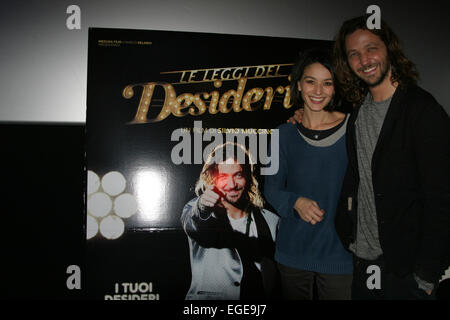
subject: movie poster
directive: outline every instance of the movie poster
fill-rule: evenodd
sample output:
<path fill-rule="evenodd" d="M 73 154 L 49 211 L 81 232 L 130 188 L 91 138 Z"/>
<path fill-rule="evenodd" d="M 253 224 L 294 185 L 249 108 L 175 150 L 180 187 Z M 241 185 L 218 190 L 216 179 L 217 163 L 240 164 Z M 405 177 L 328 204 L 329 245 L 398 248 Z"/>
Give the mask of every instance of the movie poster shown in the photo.
<path fill-rule="evenodd" d="M 87 172 L 85 196 L 86 204 L 86 291 L 90 298 L 110 300 L 185 300 L 191 285 L 191 247 L 181 219 L 183 211 L 196 196 L 196 186 L 205 163 L 215 148 L 228 141 L 242 146 L 251 156 L 255 177 L 262 195 L 264 186 L 264 175 L 276 173 L 278 161 L 270 156 L 271 141 L 278 139 L 276 127 L 286 121 L 294 112 L 290 99 L 289 76 L 293 64 L 299 52 L 311 47 L 329 48 L 330 41 L 270 37 L 143 30 L 93 29 L 89 30 L 86 147 Z M 218 259 L 205 267 L 226 263 Z M 264 208 L 274 211 L 266 202 Z"/>

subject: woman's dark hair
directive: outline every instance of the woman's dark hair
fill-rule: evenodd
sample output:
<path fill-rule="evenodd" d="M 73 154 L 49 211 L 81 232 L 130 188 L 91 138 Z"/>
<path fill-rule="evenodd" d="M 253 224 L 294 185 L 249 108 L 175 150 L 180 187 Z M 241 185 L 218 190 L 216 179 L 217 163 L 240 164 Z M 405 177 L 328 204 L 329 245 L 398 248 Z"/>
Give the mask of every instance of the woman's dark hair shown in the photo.
<path fill-rule="evenodd" d="M 298 89 L 298 82 L 302 77 L 305 69 L 310 65 L 315 63 L 319 63 L 325 67 L 330 73 L 332 77 L 335 90 L 334 89 L 335 93 L 329 104 L 323 109 L 326 111 L 332 111 L 336 109 L 336 107 L 340 105 L 340 101 L 338 91 L 336 87 L 336 81 L 334 69 L 331 56 L 329 52 L 323 49 L 315 48 L 311 49 L 308 49 L 299 53 L 299 55 L 292 69 L 291 76 L 290 74 L 291 80 L 290 81 L 291 97 L 293 104 L 301 108 L 303 107 L 304 102 L 302 98 L 301 93 Z"/>

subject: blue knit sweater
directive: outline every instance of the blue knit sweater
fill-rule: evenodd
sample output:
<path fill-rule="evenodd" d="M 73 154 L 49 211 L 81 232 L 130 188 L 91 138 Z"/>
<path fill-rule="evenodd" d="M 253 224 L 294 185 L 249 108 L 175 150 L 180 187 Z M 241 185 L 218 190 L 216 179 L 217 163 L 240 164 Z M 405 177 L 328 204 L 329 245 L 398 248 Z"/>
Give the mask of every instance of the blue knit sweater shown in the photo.
<path fill-rule="evenodd" d="M 279 127 L 279 160 L 280 166 L 277 174 L 265 177 L 264 192 L 267 200 L 274 208 L 281 217 L 280 227 L 277 235 L 275 259 L 281 264 L 298 269 L 330 274 L 352 274 L 352 254 L 345 250 L 336 232 L 334 223 L 337 205 L 347 165 L 347 157 L 345 139 L 345 133 L 331 144 L 327 146 L 315 146 L 305 140 L 293 124 L 284 124 Z M 305 197 L 317 202 L 320 208 L 325 210 L 324 219 L 314 225 L 305 222 L 293 208 L 298 197 Z"/>

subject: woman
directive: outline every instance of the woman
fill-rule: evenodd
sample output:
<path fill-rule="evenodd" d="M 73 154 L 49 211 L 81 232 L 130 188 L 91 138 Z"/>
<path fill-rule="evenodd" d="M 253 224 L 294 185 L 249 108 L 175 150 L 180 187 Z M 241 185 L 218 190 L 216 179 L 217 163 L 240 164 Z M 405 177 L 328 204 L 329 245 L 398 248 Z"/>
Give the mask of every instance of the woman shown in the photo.
<path fill-rule="evenodd" d="M 301 124 L 296 125 L 289 123 L 279 126 L 279 153 L 280 167 L 278 173 L 272 176 L 266 176 L 265 185 L 265 195 L 267 200 L 277 211 L 281 218 L 280 228 L 277 236 L 275 258 L 278 263 L 282 281 L 283 292 L 285 299 L 313 299 L 313 284 L 317 283 L 317 294 L 319 299 L 350 299 L 350 292 L 352 277 L 352 254 L 345 250 L 335 231 L 334 220 L 342 183 L 347 165 L 345 138 L 347 115 L 333 110 L 337 104 L 334 74 L 331 59 L 326 52 L 319 50 L 309 50 L 301 55 L 291 74 L 291 90 L 294 103 L 304 110 Z"/>

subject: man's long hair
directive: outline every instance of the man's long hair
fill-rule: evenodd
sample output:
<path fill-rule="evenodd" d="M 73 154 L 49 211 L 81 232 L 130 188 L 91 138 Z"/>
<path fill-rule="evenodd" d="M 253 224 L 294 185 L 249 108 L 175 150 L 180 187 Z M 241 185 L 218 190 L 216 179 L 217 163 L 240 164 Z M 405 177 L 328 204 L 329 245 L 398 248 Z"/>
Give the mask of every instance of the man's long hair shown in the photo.
<path fill-rule="evenodd" d="M 264 202 L 258 186 L 258 182 L 255 177 L 254 172 L 254 165 L 249 153 L 243 146 L 234 142 L 226 142 L 226 143 L 219 145 L 213 149 L 205 163 L 195 187 L 195 192 L 198 197 L 210 186 L 215 184 L 215 180 L 218 174 L 218 164 L 223 161 L 232 158 L 241 165 L 246 182 L 245 191 L 242 197 L 254 206 L 258 208 L 263 208 Z M 239 155 L 244 155 L 245 162 L 240 161 Z"/>
<path fill-rule="evenodd" d="M 381 29 L 368 29 L 367 25 L 367 21 L 370 15 L 365 15 L 345 21 L 341 27 L 336 37 L 334 45 L 333 54 L 336 76 L 345 99 L 354 106 L 361 104 L 368 91 L 368 85 L 355 74 L 349 66 L 346 49 L 345 42 L 347 36 L 359 29 L 366 30 L 378 36 L 384 43 L 387 49 L 387 58 L 390 63 L 392 71 L 390 79 L 392 83 L 397 83 L 401 86 L 416 82 L 418 78 L 418 73 L 415 64 L 410 61 L 404 54 L 397 36 L 389 26 L 381 19 Z"/>

